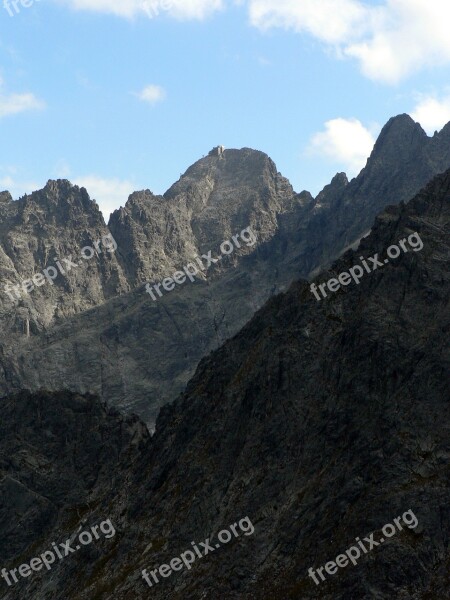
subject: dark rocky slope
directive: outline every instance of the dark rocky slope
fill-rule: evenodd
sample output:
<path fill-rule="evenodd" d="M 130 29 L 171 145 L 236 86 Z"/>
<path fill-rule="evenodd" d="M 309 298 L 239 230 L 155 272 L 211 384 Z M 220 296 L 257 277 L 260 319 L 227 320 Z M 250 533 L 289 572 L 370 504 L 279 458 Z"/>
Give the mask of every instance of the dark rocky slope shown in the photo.
<path fill-rule="evenodd" d="M 1 400 L 2 418 L 0 422 L 0 528 L 2 543 L 0 547 L 1 569 L 6 564 L 18 565 L 34 557 L 27 554 L 38 547 L 42 539 L 49 543 L 53 541 L 65 541 L 59 530 L 62 526 L 70 536 L 74 528 L 88 520 L 94 507 L 110 497 L 113 489 L 124 485 L 131 466 L 148 442 L 150 437 L 146 428 L 136 417 L 124 416 L 102 404 L 93 396 L 83 397 L 69 392 L 32 394 L 23 392 Z M 57 591 L 53 598 L 61 597 Z M 49 535 L 55 538 L 48 542 Z M 97 550 L 97 559 L 101 556 Z"/>
<path fill-rule="evenodd" d="M 432 181 L 410 204 L 390 208 L 378 217 L 370 235 L 319 278 L 321 283 L 359 263 L 359 256 L 385 255 L 387 247 L 417 231 L 425 245 L 421 252 L 409 251 L 350 286 L 317 303 L 306 283 L 293 284 L 289 291 L 270 300 L 239 334 L 202 362 L 181 398 L 161 410 L 155 436 L 146 443 L 129 469 L 125 487 L 109 487 L 110 497 L 95 508 L 90 518 L 111 518 L 119 532 L 117 548 L 99 559 L 80 553 L 50 574 L 37 575 L 17 589 L 2 587 L 2 598 L 54 598 L 46 592 L 49 576 L 60 597 L 71 599 L 181 599 L 327 600 L 380 599 L 429 600 L 449 598 L 450 536 L 450 451 L 449 334 L 450 324 L 449 225 L 450 171 Z M 255 526 L 254 534 L 234 541 L 149 589 L 139 576 L 141 568 L 154 569 L 191 547 L 191 542 L 210 538 L 247 515 Z M 420 522 L 417 528 L 404 530 L 360 560 L 358 565 L 341 569 L 318 588 L 307 575 L 308 568 L 323 565 L 371 532 L 377 531 L 411 508 Z"/>
<path fill-rule="evenodd" d="M 72 391 L 97 393 L 106 401 L 140 414 L 152 427 L 159 408 L 183 390 L 201 358 L 234 335 L 271 296 L 287 288 L 294 279 L 311 277 L 369 231 L 375 216 L 385 205 L 408 200 L 434 175 L 450 167 L 450 125 L 431 138 L 405 114 L 390 120 L 383 130 L 365 169 L 350 184 L 344 174 L 338 174 L 315 200 L 307 191 L 297 195 L 266 154 L 248 149 L 225 151 L 222 157 L 210 155 L 194 164 L 162 198 L 145 191 L 133 193 L 125 207 L 112 215 L 108 230 L 86 192 L 63 181 L 50 183 L 44 190 L 13 204 L 5 197 L 0 206 L 0 271 L 4 277 L 25 277 L 44 268 L 55 249 L 59 256 L 65 256 L 111 231 L 118 244 L 117 251 L 88 262 L 86 267 L 37 290 L 14 307 L 0 289 L 0 325 L 3 333 L 0 348 L 0 393 L 10 393 L 23 388 L 60 390 L 62 382 Z M 186 284 L 154 302 L 141 286 L 146 280 L 159 281 L 188 263 L 199 253 L 217 252 L 221 242 L 250 225 L 258 236 L 258 243 L 234 253 L 218 268 L 211 269 L 196 285 Z"/>

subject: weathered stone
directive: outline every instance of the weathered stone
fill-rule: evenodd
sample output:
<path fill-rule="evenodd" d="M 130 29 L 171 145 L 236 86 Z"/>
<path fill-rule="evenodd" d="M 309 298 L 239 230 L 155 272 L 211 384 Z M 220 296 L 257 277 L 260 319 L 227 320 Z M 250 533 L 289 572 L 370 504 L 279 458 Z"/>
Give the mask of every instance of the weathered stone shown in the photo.
<path fill-rule="evenodd" d="M 49 182 L 45 189 L 12 203 L 0 204 L 0 326 L 3 333 L 0 375 L 0 393 L 9 393 L 23 388 L 60 390 L 61 384 L 77 392 L 93 391 L 111 403 L 137 412 L 153 427 L 159 408 L 183 390 L 201 358 L 233 336 L 270 297 L 286 289 L 292 281 L 317 274 L 370 231 L 376 214 L 387 205 L 409 200 L 434 175 L 450 167 L 450 125 L 431 138 L 405 114 L 390 120 L 383 130 L 364 170 L 351 182 L 341 173 L 314 199 L 307 191 L 297 195 L 266 154 L 248 149 L 223 151 L 221 159 L 209 155 L 191 166 L 164 196 L 154 196 L 149 190 L 133 193 L 124 207 L 113 214 L 107 228 L 96 205 L 84 191 L 66 181 Z M 18 282 L 45 268 L 54 255 L 67 256 L 111 232 L 118 243 L 117 253 L 89 261 L 84 267 L 34 291 L 20 302 L 20 320 L 15 307 L 2 290 L 3 281 Z M 142 287 L 146 281 L 159 282 L 192 261 L 195 256 L 211 251 L 216 256 L 221 243 L 250 225 L 258 237 L 258 243 L 233 254 L 193 284 L 187 283 L 154 302 Z"/>
<path fill-rule="evenodd" d="M 183 395 L 162 409 L 151 441 L 134 421 L 122 438 L 117 432 L 118 416 L 106 417 L 97 401 L 64 395 L 55 406 L 38 395 L 4 399 L 2 434 L 8 440 L 0 449 L 4 493 L 0 523 L 14 523 L 13 500 L 27 516 L 36 505 L 32 530 L 42 532 L 32 555 L 48 549 L 52 541 L 84 524 L 87 517 L 75 519 L 71 529 L 60 513 L 50 509 L 46 500 L 39 504 L 28 494 L 39 492 L 39 481 L 54 481 L 42 457 L 51 457 L 62 477 L 61 491 L 51 488 L 60 503 L 84 501 L 86 484 L 98 502 L 87 512 L 90 523 L 109 517 L 119 531 L 113 552 L 105 543 L 74 555 L 47 573 L 22 581 L 20 589 L 2 587 L 4 600 L 58 598 L 131 600 L 158 599 L 297 600 L 341 600 L 369 598 L 415 600 L 447 598 L 450 530 L 449 346 L 450 234 L 450 171 L 432 181 L 412 202 L 384 210 L 356 252 L 349 251 L 315 282 L 335 277 L 359 263 L 359 257 L 384 256 L 387 248 L 417 231 L 425 247 L 419 252 L 410 251 L 318 303 L 306 282 L 294 283 L 287 292 L 272 298 L 236 336 L 202 361 Z M 254 535 L 240 537 L 150 588 L 141 578 L 141 569 L 154 569 L 191 548 L 191 541 L 217 540 L 217 534 L 248 515 L 255 528 Z M 420 524 L 416 529 L 403 530 L 316 587 L 307 570 L 327 564 L 373 531 L 378 541 L 382 527 L 412 509 Z M 12 557 L 31 541 L 28 534 L 15 525 L 15 547 L 9 541 L 3 555 Z M 91 463 L 102 448 L 100 480 L 91 479 Z M 76 441 L 83 428 L 82 443 Z"/>

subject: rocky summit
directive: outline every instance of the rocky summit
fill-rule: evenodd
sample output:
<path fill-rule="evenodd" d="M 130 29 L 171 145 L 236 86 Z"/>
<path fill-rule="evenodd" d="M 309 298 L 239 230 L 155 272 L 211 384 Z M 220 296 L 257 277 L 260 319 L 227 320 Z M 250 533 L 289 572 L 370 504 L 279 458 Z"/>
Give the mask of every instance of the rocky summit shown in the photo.
<path fill-rule="evenodd" d="M 309 192 L 296 193 L 267 154 L 250 149 L 214 151 L 196 163 L 162 196 L 156 196 L 148 190 L 132 193 L 124 207 L 113 213 L 107 226 L 87 191 L 64 180 L 52 181 L 42 190 L 13 202 L 8 192 L 0 195 L 0 394 L 10 394 L 24 389 L 57 391 L 63 387 L 77 393 L 93 392 L 110 404 L 138 413 L 153 428 L 159 409 L 183 391 L 201 359 L 237 333 L 270 297 L 287 289 L 293 281 L 314 276 L 370 232 L 375 216 L 387 205 L 407 202 L 430 178 L 450 167 L 450 125 L 430 138 L 407 114 L 392 118 L 383 129 L 364 170 L 350 182 L 342 172 L 314 199 Z M 202 255 L 217 257 L 221 244 L 250 226 L 257 242 L 236 248 L 224 260 L 199 273 L 196 278 L 155 299 L 145 291 L 145 283 L 159 284 Z M 19 296 L 4 285 L 17 286 L 49 268 L 55 269 L 41 285 Z M 86 260 L 79 255 L 86 248 L 94 248 L 93 258 Z M 56 263 L 70 267 L 62 276 Z"/>
<path fill-rule="evenodd" d="M 408 203 L 389 207 L 377 217 L 368 236 L 314 280 L 316 285 L 349 273 L 361 257 L 374 258 L 377 268 L 318 302 L 308 281 L 300 281 L 268 301 L 239 333 L 202 361 L 182 396 L 160 410 L 155 435 L 149 438 L 140 422 L 107 410 L 96 398 L 68 393 L 24 393 L 3 398 L 1 459 L 2 481 L 0 520 L 7 535 L 2 553 L 4 566 L 11 569 L 25 557 L 39 556 L 56 540 L 109 517 L 118 532 L 111 545 L 105 540 L 76 552 L 49 572 L 35 573 L 16 587 L 3 585 L 1 598 L 46 600 L 50 598 L 139 600 L 150 597 L 157 599 L 340 600 L 373 598 L 415 600 L 448 598 L 450 554 L 449 463 L 450 456 L 449 349 L 445 339 L 450 327 L 449 295 L 450 170 L 435 179 Z M 378 540 L 357 561 L 316 583 L 309 574 L 363 540 Z M 150 587 L 141 577 L 195 546 L 209 550 L 188 568 L 172 569 Z M 415 515 L 416 523 L 381 541 L 379 531 L 406 513 Z M 221 545 L 215 545 L 221 531 L 247 518 L 254 528 Z M 53 485 L 56 469 L 64 483 L 50 514 L 44 490 Z M 421 242 L 385 262 L 387 250 L 413 238 Z M 61 437 L 68 441 L 63 451 L 59 447 Z M 30 549 L 30 527 L 36 541 Z M 84 442 L 78 443 L 80 427 Z M 31 497 L 38 499 L 31 510 Z"/>

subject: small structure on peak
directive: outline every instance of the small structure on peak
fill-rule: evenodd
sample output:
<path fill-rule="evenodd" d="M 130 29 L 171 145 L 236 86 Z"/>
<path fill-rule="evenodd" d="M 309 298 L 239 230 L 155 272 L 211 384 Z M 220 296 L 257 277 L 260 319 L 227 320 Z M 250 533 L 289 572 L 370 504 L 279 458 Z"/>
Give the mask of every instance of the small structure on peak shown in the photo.
<path fill-rule="evenodd" d="M 225 151 L 225 147 L 222 145 L 218 145 L 220 146 L 215 147 L 209 152 L 209 156 L 215 156 L 220 158 L 223 157 L 224 151 Z"/>

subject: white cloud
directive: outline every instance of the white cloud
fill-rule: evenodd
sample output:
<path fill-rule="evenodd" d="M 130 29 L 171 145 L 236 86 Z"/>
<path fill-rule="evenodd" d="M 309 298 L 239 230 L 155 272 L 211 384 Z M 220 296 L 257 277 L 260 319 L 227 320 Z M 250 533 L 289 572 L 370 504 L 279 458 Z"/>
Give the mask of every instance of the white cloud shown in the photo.
<path fill-rule="evenodd" d="M 0 118 L 7 116 L 12 115 L 31 110 L 37 110 L 45 108 L 45 103 L 38 99 L 34 94 L 30 93 L 16 94 L 18 93 L 7 94 L 0 93 Z"/>
<path fill-rule="evenodd" d="M 35 181 L 22 181 L 17 179 L 14 175 L 17 169 L 9 168 L 5 170 L 10 174 L 3 173 L 0 177 L 0 191 L 9 191 L 14 199 L 21 197 L 43 187 L 44 186 Z"/>
<path fill-rule="evenodd" d="M 365 128 L 359 120 L 355 119 L 350 119 L 338 118 L 325 122 L 325 130 L 314 134 L 309 144 L 308 151 L 309 154 L 324 156 L 341 165 L 350 177 L 356 176 L 365 165 L 375 143 L 375 138 L 369 129 Z"/>
<path fill-rule="evenodd" d="M 224 8 L 224 4 L 223 0 L 169 0 L 165 3 L 171 5 L 169 12 L 170 15 L 178 19 L 183 20 L 193 19 L 202 20 L 210 16 L 215 12 L 222 10 Z"/>
<path fill-rule="evenodd" d="M 58 179 L 70 179 L 71 173 L 71 169 L 69 163 L 64 159 L 59 159 L 54 167 L 52 176 Z"/>
<path fill-rule="evenodd" d="M 378 5 L 368 4 L 358 0 L 249 0 L 250 18 L 253 25 L 263 30 L 278 27 L 308 33 L 337 51 L 337 56 L 354 58 L 358 61 L 363 74 L 371 79 L 391 84 L 396 83 L 422 68 L 450 63 L 450 38 L 447 25 L 450 17 L 450 3 L 446 0 L 386 0 Z"/>
<path fill-rule="evenodd" d="M 201 20 L 206 18 L 215 12 L 222 9 L 224 5 L 223 0 L 53 0 L 60 4 L 65 5 L 73 9 L 110 14 L 130 19 L 137 16 L 146 15 L 150 18 L 155 18 L 165 13 L 174 18 L 182 20 Z"/>
<path fill-rule="evenodd" d="M 95 199 L 107 222 L 111 213 L 125 204 L 130 194 L 137 188 L 131 181 L 123 180 L 116 178 L 108 179 L 93 175 L 89 175 L 82 177 L 75 177 L 71 178 L 71 182 L 81 187 L 85 187 L 92 199 Z"/>
<path fill-rule="evenodd" d="M 32 110 L 39 110 L 45 108 L 45 103 L 39 99 L 32 93 L 13 93 L 9 94 L 4 92 L 0 89 L 0 114 L 0 118 Z M 4 80 L 0 75 L 0 88 L 4 86 Z"/>
<path fill-rule="evenodd" d="M 441 130 L 450 120 L 450 95 L 440 99 L 430 96 L 423 96 L 420 100 L 411 114 L 411 116 L 415 121 L 420 123 L 424 130 L 430 135 L 437 131 Z"/>
<path fill-rule="evenodd" d="M 356 0 L 250 0 L 249 4 L 250 20 L 253 25 L 263 30 L 278 27 L 289 29 L 299 32 L 305 31 L 325 42 L 332 43 L 339 43 L 345 41 L 351 35 L 353 28 L 364 24 L 365 11 L 361 4 Z"/>
<path fill-rule="evenodd" d="M 162 86 L 152 84 L 147 86 L 140 92 L 134 94 L 141 100 L 150 104 L 155 104 L 164 100 L 166 96 L 166 92 Z"/>

